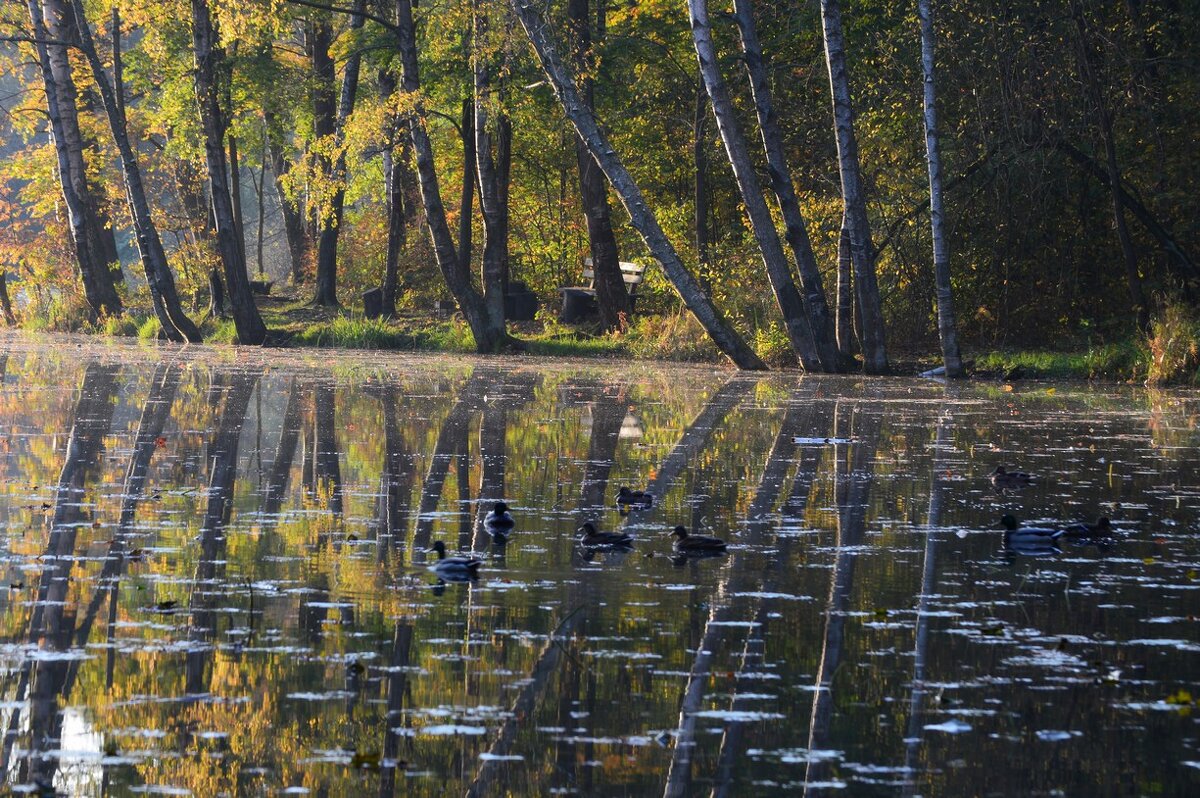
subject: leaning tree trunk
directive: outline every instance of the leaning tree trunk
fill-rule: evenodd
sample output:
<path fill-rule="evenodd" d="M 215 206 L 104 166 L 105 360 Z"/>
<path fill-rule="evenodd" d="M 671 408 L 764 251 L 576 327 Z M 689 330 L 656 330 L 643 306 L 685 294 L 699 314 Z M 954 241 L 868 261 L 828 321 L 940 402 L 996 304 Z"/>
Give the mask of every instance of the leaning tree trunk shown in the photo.
<path fill-rule="evenodd" d="M 416 157 L 417 171 L 426 218 L 433 242 L 436 261 L 447 285 L 471 329 L 478 352 L 492 352 L 507 341 L 502 328 L 498 330 L 491 324 L 482 297 L 459 268 L 457 252 L 448 226 L 435 167 L 433 147 L 426 126 L 426 109 L 421 99 L 417 49 L 411 0 L 396 0 L 396 38 L 402 66 L 402 90 L 415 101 L 407 121 Z"/>
<path fill-rule="evenodd" d="M 244 255 L 244 243 L 233 204 L 228 178 L 226 152 L 224 144 L 227 125 L 219 99 L 219 77 L 226 68 L 224 53 L 206 0 L 192 0 L 192 33 L 195 62 L 195 94 L 203 133 L 211 201 L 216 230 L 216 240 L 223 267 L 226 289 L 239 343 L 257 345 L 266 341 L 267 331 L 251 293 Z"/>
<path fill-rule="evenodd" d="M 581 138 L 576 136 L 575 145 L 579 174 L 581 197 L 588 233 L 597 303 L 603 328 L 611 330 L 620 328 L 632 313 L 632 304 L 621 273 L 618 247 L 613 227 L 604 176 Z M 566 9 L 571 30 L 576 71 L 585 75 L 580 86 L 583 101 L 589 110 L 594 110 L 594 82 L 591 76 L 592 27 L 589 0 L 568 0 Z M 597 31 L 597 39 L 604 32 Z"/>
<path fill-rule="evenodd" d="M 164 249 L 152 216 L 136 155 L 129 140 L 123 109 L 118 105 L 113 87 L 97 52 L 82 0 L 71 0 L 80 46 L 87 60 L 101 96 L 105 111 L 119 154 L 129 207 L 139 251 L 156 314 L 165 336 L 174 342 L 198 342 L 202 340 L 199 330 L 183 311 Z"/>
<path fill-rule="evenodd" d="M 1105 165 L 1109 185 L 1117 188 L 1122 183 L 1117 159 L 1112 117 L 1092 61 L 1087 27 L 1083 8 L 1079 0 L 1074 0 L 1071 6 L 1077 32 L 1076 46 L 1080 72 L 1092 101 L 1105 153 Z M 1127 224 L 1122 192 L 1112 188 L 1110 194 L 1115 228 L 1122 252 L 1128 290 L 1139 329 L 1144 332 L 1149 329 L 1149 308 L 1146 301 L 1138 268 L 1137 256 Z"/>
<path fill-rule="evenodd" d="M 122 313 L 122 303 L 116 289 L 109 259 L 111 232 L 106 230 L 100 218 L 97 201 L 88 182 L 84 153 L 86 143 L 80 129 L 76 88 L 68 55 L 68 44 L 76 44 L 77 36 L 68 10 L 61 0 L 45 0 L 40 10 L 36 2 L 28 3 L 37 39 L 48 40 L 37 47 L 45 84 L 54 142 L 59 162 L 59 175 L 68 212 L 68 219 L 86 299 L 96 315 Z"/>
<path fill-rule="evenodd" d="M 488 25 L 489 0 L 472 0 L 473 32 L 471 49 L 473 62 L 475 159 L 480 191 L 480 204 L 484 222 L 485 237 L 481 273 L 484 303 L 492 326 L 503 332 L 505 325 L 504 298 L 505 293 L 508 238 L 507 212 L 503 205 L 488 116 L 490 108 L 497 108 L 495 125 L 502 125 L 504 113 L 494 97 Z"/>
<path fill-rule="evenodd" d="M 743 57 L 749 78 L 767 161 L 770 182 L 785 224 L 785 236 L 798 270 L 813 338 L 823 365 L 827 371 L 840 371 L 843 359 L 837 347 L 835 327 L 803 215 L 793 185 L 785 154 L 782 135 L 770 92 L 768 74 L 755 23 L 752 0 L 734 0 L 734 13 L 741 40 Z"/>
<path fill-rule="evenodd" d="M 346 125 L 354 106 L 360 74 L 361 50 L 356 44 L 347 59 L 342 82 L 334 134 L 337 155 L 328 175 L 336 187 L 331 200 L 331 208 L 323 209 L 318 248 L 316 272 L 314 305 L 337 307 L 336 283 L 338 242 L 342 224 L 345 197 L 346 159 L 343 144 Z M 355 0 L 349 28 L 353 31 L 360 31 L 366 21 L 364 16 L 365 0 Z"/>
<path fill-rule="evenodd" d="M 935 33 L 932 18 L 932 0 L 918 0 L 917 8 L 920 22 L 924 87 L 924 114 L 927 158 L 930 186 L 930 212 L 933 246 L 938 328 L 946 377 L 953 378 L 964 376 L 958 341 L 951 278 L 949 251 L 944 229 L 943 198 L 939 140 L 936 111 L 935 52 Z"/>
<path fill-rule="evenodd" d="M 552 44 L 546 27 L 535 6 L 534 0 L 510 0 L 541 63 L 544 72 L 568 118 L 620 198 L 638 232 L 687 306 L 715 343 L 739 368 L 763 370 L 767 367 L 706 296 L 694 277 L 687 269 L 646 203 L 642 193 L 600 129 L 594 116 L 583 102 L 571 74 L 567 71 Z"/>
<path fill-rule="evenodd" d="M 854 270 L 854 284 L 860 313 L 862 330 L 861 343 L 865 370 L 869 373 L 885 373 L 888 369 L 881 302 L 875 267 L 875 254 L 871 239 L 857 143 L 854 128 L 854 115 L 845 54 L 845 46 L 839 0 L 821 0 L 824 45 L 830 81 L 842 191 Z"/>
<path fill-rule="evenodd" d="M 710 29 L 706 0 L 688 0 L 692 35 L 700 70 L 717 122 L 718 131 L 724 144 L 749 220 L 754 232 L 789 339 L 805 370 L 817 371 L 836 368 L 836 356 L 831 354 L 831 363 L 824 363 L 817 349 L 804 303 L 797 288 L 770 212 L 763 198 L 761 188 L 743 136 L 738 126 L 728 89 L 720 73 Z"/>

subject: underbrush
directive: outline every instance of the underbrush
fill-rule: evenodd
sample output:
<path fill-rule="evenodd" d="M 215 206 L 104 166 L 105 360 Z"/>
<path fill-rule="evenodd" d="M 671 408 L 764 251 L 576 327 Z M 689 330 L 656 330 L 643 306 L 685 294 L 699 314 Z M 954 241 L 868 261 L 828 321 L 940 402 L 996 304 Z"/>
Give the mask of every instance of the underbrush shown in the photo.
<path fill-rule="evenodd" d="M 1200 384 L 1200 320 L 1193 309 L 1178 301 L 1166 301 L 1152 321 L 1147 345 L 1149 353 L 1146 384 L 1156 386 L 1175 384 Z"/>

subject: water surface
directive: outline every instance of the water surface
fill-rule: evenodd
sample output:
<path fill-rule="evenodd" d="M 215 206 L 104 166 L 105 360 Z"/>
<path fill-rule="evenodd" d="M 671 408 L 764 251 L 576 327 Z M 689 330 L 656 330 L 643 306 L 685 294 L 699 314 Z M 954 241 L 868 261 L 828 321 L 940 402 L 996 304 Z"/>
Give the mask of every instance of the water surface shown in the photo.
<path fill-rule="evenodd" d="M 741 375 L 707 369 L 549 361 L 154 348 L 63 338 L 0 337 L 0 710 L 3 789 L 73 794 L 318 795 L 1183 795 L 1200 793 L 1200 478 L 1200 394 L 1077 384 L 952 384 L 913 380 Z M 1113 535 L 1054 548 L 1006 547 L 994 523 L 1006 511 L 1028 521 L 1112 517 Z M 437 539 L 486 559 L 478 582 L 439 582 L 426 549 Z M 677 560 L 666 535 L 676 523 L 729 540 L 725 557 Z M 587 521 L 636 536 L 632 551 L 585 551 L 573 531 Z M 985 477 L 996 465 L 1022 466 L 1040 478 L 1023 492 L 996 494 Z M 492 540 L 481 517 L 501 497 L 519 521 L 507 545 Z M 653 510 L 622 515 L 612 502 L 619 485 L 647 488 L 658 498 Z"/>

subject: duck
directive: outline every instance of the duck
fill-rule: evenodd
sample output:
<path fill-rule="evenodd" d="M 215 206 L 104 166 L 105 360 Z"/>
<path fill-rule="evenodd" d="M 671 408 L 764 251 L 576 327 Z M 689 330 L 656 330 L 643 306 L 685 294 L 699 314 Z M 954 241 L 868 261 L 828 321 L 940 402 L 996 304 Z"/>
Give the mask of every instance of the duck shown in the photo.
<path fill-rule="evenodd" d="M 515 526 L 515 522 L 508 510 L 508 505 L 502 501 L 498 501 L 493 504 L 493 509 L 485 516 L 484 521 L 485 526 L 494 534 L 498 531 L 502 533 L 511 529 Z"/>
<path fill-rule="evenodd" d="M 618 492 L 616 500 L 616 504 L 636 508 L 649 508 L 653 506 L 654 498 L 652 494 L 644 491 L 631 489 L 627 486 L 621 486 Z"/>
<path fill-rule="evenodd" d="M 478 572 L 483 563 L 482 559 L 472 556 L 447 556 L 445 545 L 442 541 L 436 541 L 430 550 L 438 554 L 438 561 L 430 567 L 440 578 L 450 581 L 478 578 Z"/>
<path fill-rule="evenodd" d="M 674 545 L 677 552 L 688 554 L 708 554 L 725 552 L 727 546 L 726 542 L 715 537 L 690 534 L 686 527 L 680 525 L 675 527 L 671 534 L 676 538 Z"/>
<path fill-rule="evenodd" d="M 1081 522 L 1067 526 L 1063 531 L 1065 537 L 1076 539 L 1086 539 L 1106 537 L 1112 533 L 1112 527 L 1110 519 L 1106 516 L 1100 516 L 1095 523 Z"/>
<path fill-rule="evenodd" d="M 631 547 L 634 541 L 633 537 L 626 533 L 599 532 L 591 522 L 586 522 L 576 530 L 580 537 L 580 543 L 585 547 L 591 548 L 604 547 Z"/>
<path fill-rule="evenodd" d="M 1033 483 L 1034 477 L 1028 473 L 1017 471 L 1008 471 L 1002 466 L 997 466 L 989 475 L 989 479 L 993 487 L 997 490 L 1006 490 L 1022 488 Z"/>
<path fill-rule="evenodd" d="M 1005 529 L 1005 544 L 1012 547 L 1038 544 L 1048 546 L 1052 545 L 1066 533 L 1063 529 L 1051 527 L 1039 527 L 1021 526 L 1015 517 L 1010 514 L 1006 514 L 1001 517 L 999 525 Z"/>

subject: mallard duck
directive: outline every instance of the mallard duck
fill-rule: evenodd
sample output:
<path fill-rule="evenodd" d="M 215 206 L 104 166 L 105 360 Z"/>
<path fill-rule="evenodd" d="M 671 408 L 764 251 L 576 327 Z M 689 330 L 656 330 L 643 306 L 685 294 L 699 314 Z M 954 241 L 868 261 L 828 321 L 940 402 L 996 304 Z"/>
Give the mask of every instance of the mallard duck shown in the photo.
<path fill-rule="evenodd" d="M 1017 471 L 1008 471 L 1002 466 L 997 466 L 989 475 L 989 479 L 993 487 L 997 490 L 1006 490 L 1024 487 L 1033 483 L 1034 477 L 1028 473 Z"/>
<path fill-rule="evenodd" d="M 479 570 L 483 563 L 482 559 L 472 556 L 447 556 L 445 546 L 442 541 L 436 541 L 430 550 L 438 554 L 438 561 L 430 567 L 439 577 L 448 580 L 477 578 Z"/>
<path fill-rule="evenodd" d="M 502 533 L 515 527 L 515 522 L 512 516 L 508 511 L 508 507 L 506 503 L 502 501 L 495 502 L 492 510 L 485 516 L 484 521 L 485 526 L 494 534 L 498 531 Z"/>
<path fill-rule="evenodd" d="M 1065 537 L 1076 539 L 1101 538 L 1110 535 L 1112 531 L 1111 520 L 1106 516 L 1102 516 L 1094 523 L 1081 522 L 1067 526 L 1063 531 Z"/>
<path fill-rule="evenodd" d="M 626 486 L 621 486 L 618 492 L 616 500 L 617 504 L 627 506 L 634 508 L 647 508 L 652 507 L 654 500 L 653 495 L 647 492 L 639 490 L 633 490 Z"/>
<path fill-rule="evenodd" d="M 576 530 L 580 537 L 580 543 L 587 548 L 608 547 L 628 547 L 632 545 L 634 539 L 631 535 L 624 533 L 599 532 L 591 522 L 586 522 Z"/>
<path fill-rule="evenodd" d="M 1001 517 L 999 525 L 1005 529 L 1005 539 L 1006 545 L 1033 544 L 1051 545 L 1065 534 L 1063 529 L 1051 527 L 1039 527 L 1021 526 L 1015 517 L 1010 514 L 1006 514 Z"/>
<path fill-rule="evenodd" d="M 707 554 L 724 552 L 727 547 L 726 542 L 718 538 L 714 537 L 689 534 L 687 528 L 683 526 L 676 526 L 671 534 L 676 538 L 674 545 L 677 552 L 689 554 Z"/>

